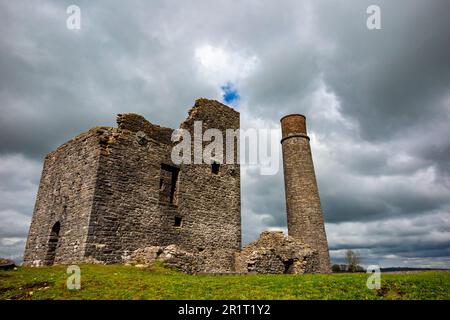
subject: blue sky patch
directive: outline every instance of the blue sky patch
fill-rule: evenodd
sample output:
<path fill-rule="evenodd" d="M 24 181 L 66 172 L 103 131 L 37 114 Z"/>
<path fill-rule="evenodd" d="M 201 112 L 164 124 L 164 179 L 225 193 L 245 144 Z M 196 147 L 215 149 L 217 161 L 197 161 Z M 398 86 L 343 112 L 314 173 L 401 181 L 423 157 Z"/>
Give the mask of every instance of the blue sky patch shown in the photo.
<path fill-rule="evenodd" d="M 237 102 L 240 98 L 240 96 L 237 90 L 232 83 L 228 83 L 220 87 L 221 88 L 223 93 L 222 96 L 225 103 L 232 103 Z"/>

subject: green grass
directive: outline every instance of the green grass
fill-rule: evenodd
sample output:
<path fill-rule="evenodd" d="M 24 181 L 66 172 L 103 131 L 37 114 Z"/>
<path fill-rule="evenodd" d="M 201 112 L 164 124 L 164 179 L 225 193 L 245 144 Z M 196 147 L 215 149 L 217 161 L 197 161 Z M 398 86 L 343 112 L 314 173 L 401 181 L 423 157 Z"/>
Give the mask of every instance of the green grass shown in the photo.
<path fill-rule="evenodd" d="M 81 265 L 81 290 L 67 290 L 66 285 L 66 267 L 60 266 L 37 268 L 20 267 L 16 270 L 0 271 L 0 299 L 163 299 L 446 299 L 450 299 L 450 272 L 422 272 L 402 274 L 382 274 L 382 287 L 379 291 L 366 288 L 367 274 L 291 275 L 188 275 L 169 270 L 161 266 L 142 269 L 130 266 L 118 265 Z"/>

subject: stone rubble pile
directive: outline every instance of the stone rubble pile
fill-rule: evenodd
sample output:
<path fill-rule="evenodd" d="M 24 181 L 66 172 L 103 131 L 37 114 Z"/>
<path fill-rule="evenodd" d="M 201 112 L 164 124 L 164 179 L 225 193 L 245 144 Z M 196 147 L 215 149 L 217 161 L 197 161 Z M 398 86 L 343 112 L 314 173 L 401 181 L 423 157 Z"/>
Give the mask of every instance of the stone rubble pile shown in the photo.
<path fill-rule="evenodd" d="M 160 246 L 152 246 L 139 249 L 124 257 L 124 262 L 130 265 L 141 266 L 150 266 L 156 261 L 162 262 L 164 265 L 189 274 L 208 273 L 231 273 L 235 273 L 282 274 L 286 273 L 295 274 L 312 273 L 319 272 L 320 265 L 317 252 L 298 240 L 288 236 L 284 236 L 283 232 L 271 232 L 267 231 L 262 233 L 259 239 L 248 245 L 238 252 L 225 249 L 204 250 L 196 252 L 189 252 L 176 245 Z"/>
<path fill-rule="evenodd" d="M 242 251 L 236 254 L 235 267 L 235 271 L 239 273 L 277 274 L 289 273 L 293 274 L 314 273 L 319 272 L 320 268 L 318 253 L 300 241 L 289 236 L 285 237 L 282 231 L 266 231 L 261 234 L 259 239 L 243 248 Z"/>

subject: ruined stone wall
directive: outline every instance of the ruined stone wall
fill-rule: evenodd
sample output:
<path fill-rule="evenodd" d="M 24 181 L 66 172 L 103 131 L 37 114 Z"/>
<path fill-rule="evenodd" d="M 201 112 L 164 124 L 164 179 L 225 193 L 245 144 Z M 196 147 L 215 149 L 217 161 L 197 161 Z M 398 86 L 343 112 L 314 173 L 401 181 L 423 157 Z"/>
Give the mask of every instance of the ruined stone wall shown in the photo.
<path fill-rule="evenodd" d="M 102 150 L 98 174 L 98 178 L 86 255 L 95 259 L 108 262 L 120 262 L 126 254 L 142 247 L 177 245 L 184 249 L 196 252 L 214 249 L 239 249 L 241 238 L 240 213 L 240 182 L 239 165 L 221 165 L 218 174 L 212 173 L 210 164 L 190 165 L 174 165 L 170 159 L 172 144 L 167 141 L 172 130 L 153 125 L 138 115 L 129 114 L 118 116 L 119 128 L 105 131 L 108 142 Z M 226 128 L 239 128 L 239 113 L 215 101 L 212 106 L 198 101 L 192 112 L 199 117 L 190 117 L 182 126 L 190 131 L 193 118 L 203 120 L 205 127 Z M 216 262 L 217 258 L 207 255 L 205 261 Z M 174 173 L 166 169 L 176 170 L 176 179 L 171 178 Z M 226 260 L 231 261 L 234 255 L 230 252 Z"/>
<path fill-rule="evenodd" d="M 97 261 L 109 263 L 122 262 L 127 254 L 144 247 L 176 245 L 183 249 L 200 254 L 204 270 L 231 269 L 233 265 L 233 251 L 240 249 L 241 237 L 240 198 L 240 173 L 238 164 L 220 164 L 217 172 L 213 172 L 210 164 L 173 164 L 171 160 L 172 143 L 171 138 L 173 130 L 155 125 L 136 114 L 124 114 L 117 117 L 118 128 L 98 127 L 70 141 L 48 155 L 45 164 L 25 255 L 25 262 L 43 260 L 52 242 L 51 231 L 57 220 L 62 224 L 56 249 L 55 262 L 67 263 L 83 261 Z M 239 129 L 239 113 L 216 101 L 199 99 L 189 113 L 188 119 L 180 126 L 192 132 L 194 120 L 203 120 L 203 131 L 209 128 L 223 129 Z M 233 150 L 236 156 L 239 144 L 237 140 Z M 216 254 L 220 250 L 225 254 Z"/>
<path fill-rule="evenodd" d="M 189 219 L 185 221 L 190 224 L 193 233 L 189 243 L 185 243 L 188 247 L 201 249 L 222 248 L 240 249 L 241 243 L 240 187 L 240 165 L 236 162 L 232 164 L 220 163 L 217 174 L 213 173 L 211 164 L 199 164 L 183 165 L 180 180 L 180 212 Z M 232 109 L 216 101 L 204 99 L 198 99 L 195 105 L 190 111 L 187 119 L 180 127 L 189 130 L 194 138 L 193 128 L 195 121 L 201 120 L 203 132 L 210 128 L 221 130 L 224 144 L 226 139 L 226 129 L 239 129 L 240 124 L 239 113 Z M 238 139 L 234 141 L 233 153 L 236 161 L 239 146 Z M 192 141 L 192 150 L 194 150 L 194 141 Z M 204 142 L 203 147 L 210 143 Z M 226 147 L 222 152 L 226 153 Z"/>
<path fill-rule="evenodd" d="M 282 131 L 282 147 L 285 187 L 288 227 L 288 234 L 296 238 L 309 245 L 314 249 L 318 251 L 321 264 L 321 272 L 327 273 L 331 271 L 327 240 L 324 225 L 324 221 L 314 169 L 309 140 L 306 130 L 306 121 L 304 116 L 300 115 L 290 115 L 281 119 Z"/>
<path fill-rule="evenodd" d="M 96 174 L 100 152 L 99 143 L 99 135 L 95 127 L 88 132 L 81 134 L 47 155 L 45 159 L 31 225 L 29 232 L 24 258 L 24 265 L 40 265 L 56 263 L 66 263 L 77 262 L 83 259 L 88 228 L 88 223 L 91 210 L 96 182 Z M 60 224 L 59 236 L 54 252 L 54 261 L 48 261 L 50 233 L 56 222 Z"/>
<path fill-rule="evenodd" d="M 141 119 L 140 125 L 132 126 L 126 122 L 126 115 L 118 117 L 122 124 L 126 124 L 128 129 L 112 128 L 105 130 L 104 135 L 108 141 L 102 149 L 98 173 L 97 185 L 95 193 L 86 256 L 105 262 L 121 262 L 123 255 L 144 246 L 159 245 L 168 245 L 177 242 L 181 229 L 173 226 L 176 213 L 175 206 L 160 202 L 160 190 L 161 164 L 171 164 L 170 157 L 170 145 L 161 142 L 156 135 L 151 137 L 151 124 Z M 136 115 L 130 115 L 131 120 L 135 120 Z M 138 133 L 145 133 L 144 140 Z"/>
<path fill-rule="evenodd" d="M 138 267 L 145 267 L 152 266 L 156 261 L 161 262 L 166 266 L 190 274 L 209 273 L 207 274 L 228 273 L 234 273 L 234 259 L 228 259 L 235 254 L 235 249 L 224 249 L 206 250 L 199 252 L 195 250 L 189 251 L 181 248 L 177 245 L 169 245 L 167 246 L 151 246 L 138 249 L 124 257 L 124 263 L 128 265 L 134 265 Z"/>

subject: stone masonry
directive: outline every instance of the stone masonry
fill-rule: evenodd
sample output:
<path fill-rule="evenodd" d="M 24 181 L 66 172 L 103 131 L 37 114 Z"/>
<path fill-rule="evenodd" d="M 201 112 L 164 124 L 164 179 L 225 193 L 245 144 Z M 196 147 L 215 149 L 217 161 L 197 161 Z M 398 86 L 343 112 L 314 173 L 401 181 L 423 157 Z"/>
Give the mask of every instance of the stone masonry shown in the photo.
<path fill-rule="evenodd" d="M 244 247 L 242 251 L 236 253 L 235 262 L 235 268 L 236 272 L 241 273 L 276 274 L 281 274 L 285 273 L 290 274 L 316 273 L 320 272 L 320 265 L 318 256 L 318 252 L 312 249 L 297 239 L 289 236 L 285 237 L 282 231 L 278 231 L 272 232 L 266 231 L 261 234 L 259 239 L 252 243 Z"/>
<path fill-rule="evenodd" d="M 240 188 L 240 164 L 219 164 L 213 171 L 211 164 L 190 164 L 174 165 L 171 160 L 172 143 L 171 138 L 173 130 L 152 124 L 138 114 L 124 114 L 117 117 L 118 128 L 98 127 L 81 134 L 46 156 L 24 257 L 24 265 L 48 265 L 96 261 L 106 263 L 121 263 L 125 254 L 144 247 L 176 245 L 191 252 L 222 250 L 228 249 L 229 253 L 223 260 L 234 261 L 233 252 L 241 248 Z M 209 128 L 228 129 L 239 129 L 239 113 L 216 101 L 199 98 L 180 127 L 191 130 L 195 120 L 203 120 L 203 131 Z"/>
<path fill-rule="evenodd" d="M 280 274 L 287 273 L 292 274 L 315 273 L 320 272 L 320 266 L 318 252 L 312 249 L 297 239 L 289 236 L 285 236 L 282 231 L 266 231 L 261 234 L 259 239 L 246 246 L 240 251 L 233 252 L 226 249 L 214 250 L 206 250 L 199 252 L 186 251 L 175 245 L 163 246 L 156 246 L 148 247 L 136 250 L 124 259 L 125 264 L 135 265 L 139 267 L 150 266 L 156 261 L 161 262 L 168 266 L 189 274 L 208 273 L 233 273 L 244 274 L 248 273 L 269 274 Z M 226 259 L 230 254 L 234 254 L 234 262 Z"/>
<path fill-rule="evenodd" d="M 312 158 L 309 140 L 306 129 L 306 120 L 303 115 L 295 114 L 285 116 L 281 119 L 282 137 L 281 143 L 282 147 L 285 187 L 288 227 L 288 232 L 289 236 L 296 238 L 308 245 L 313 249 L 317 250 L 320 262 L 320 272 L 325 273 L 331 272 L 331 270 L 328 247 L 319 195 Z"/>
<path fill-rule="evenodd" d="M 117 115 L 117 127 L 96 127 L 75 137 L 46 156 L 24 255 L 24 265 L 33 266 L 86 263 L 125 263 L 133 265 L 149 265 L 158 261 L 187 273 L 329 273 L 330 269 L 327 241 L 304 115 L 290 115 L 281 119 L 283 156 L 289 236 L 285 237 L 282 232 L 263 232 L 258 240 L 241 249 L 241 219 L 239 147 L 239 132 L 233 136 L 233 143 L 224 145 L 224 154 L 229 147 L 234 161 L 221 160 L 214 153 L 210 160 L 194 165 L 196 156 L 201 155 L 211 142 L 202 138 L 207 129 L 220 129 L 224 143 L 230 130 L 237 130 L 240 126 L 239 112 L 216 101 L 201 98 L 196 100 L 185 121 L 179 125 L 191 135 L 190 163 L 174 164 L 171 155 L 176 142 L 171 141 L 175 130 L 152 124 L 140 115 L 131 113 Z M 200 134 L 200 144 L 194 138 Z"/>

